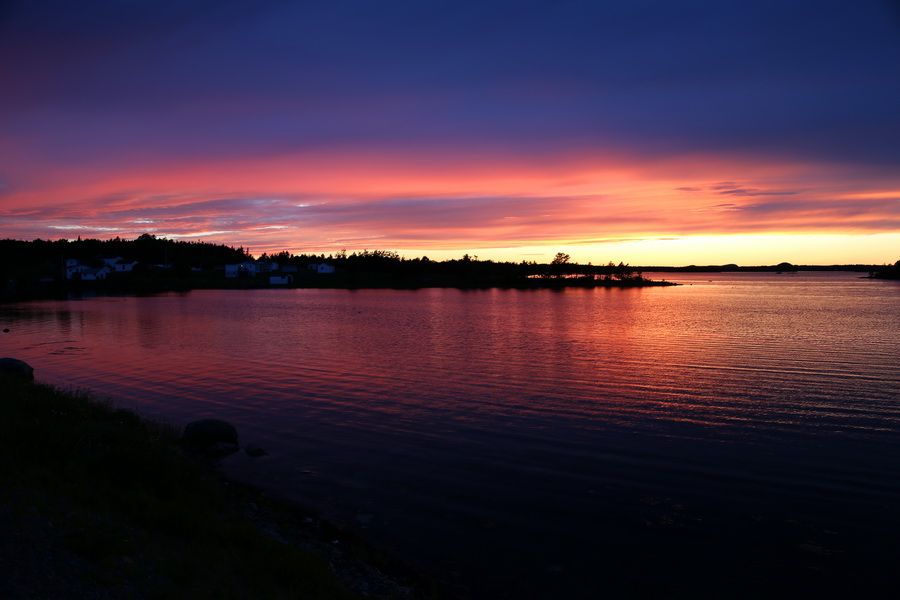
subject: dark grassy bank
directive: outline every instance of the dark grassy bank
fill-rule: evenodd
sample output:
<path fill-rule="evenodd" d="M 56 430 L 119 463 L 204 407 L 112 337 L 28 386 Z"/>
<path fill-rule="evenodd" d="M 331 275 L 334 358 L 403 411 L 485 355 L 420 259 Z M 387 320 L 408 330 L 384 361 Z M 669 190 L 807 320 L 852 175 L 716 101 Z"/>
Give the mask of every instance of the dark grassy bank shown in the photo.
<path fill-rule="evenodd" d="M 312 517 L 268 499 L 261 492 L 222 480 L 207 460 L 184 453 L 175 431 L 88 397 L 0 376 L 0 437 L 5 443 L 0 459 L 0 563 L 0 597 L 133 598 L 354 598 L 348 588 L 370 597 L 422 597 L 420 593 L 383 574 L 375 565 L 381 559 L 360 543 Z"/>

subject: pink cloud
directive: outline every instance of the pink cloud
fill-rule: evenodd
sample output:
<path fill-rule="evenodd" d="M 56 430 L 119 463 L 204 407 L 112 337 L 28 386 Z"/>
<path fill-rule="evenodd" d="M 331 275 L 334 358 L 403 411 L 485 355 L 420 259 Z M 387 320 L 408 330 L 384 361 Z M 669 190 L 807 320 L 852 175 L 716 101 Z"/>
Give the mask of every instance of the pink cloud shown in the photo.
<path fill-rule="evenodd" d="M 544 163 L 492 156 L 439 160 L 434 156 L 365 155 L 331 153 L 202 163 L 152 164 L 117 170 L 84 170 L 14 183 L 0 189 L 0 235 L 19 238 L 135 236 L 145 232 L 175 237 L 207 239 L 252 247 L 255 251 L 383 247 L 459 249 L 583 243 L 703 234 L 790 232 L 900 232 L 900 194 L 893 196 L 886 191 L 900 189 L 899 181 L 837 172 L 833 165 L 766 163 L 758 159 L 734 160 L 693 156 L 649 162 L 599 156 L 563 157 Z"/>

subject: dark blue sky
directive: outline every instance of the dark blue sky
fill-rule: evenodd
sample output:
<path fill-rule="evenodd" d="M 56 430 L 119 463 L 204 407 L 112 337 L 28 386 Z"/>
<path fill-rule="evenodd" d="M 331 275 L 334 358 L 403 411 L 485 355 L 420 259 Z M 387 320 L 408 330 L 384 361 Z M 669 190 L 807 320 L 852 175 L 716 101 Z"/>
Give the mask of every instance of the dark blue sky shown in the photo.
<path fill-rule="evenodd" d="M 741 149 L 900 165 L 900 27 L 889 3 L 883 2 L 452 2 L 120 2 L 11 2 L 2 17 L 3 131 L 31 139 L 45 152 L 84 159 L 132 146 L 133 135 L 152 147 L 169 145 L 173 137 L 183 140 L 182 152 L 232 152 L 222 145 L 240 144 L 243 151 L 268 151 L 320 145 L 474 143 L 544 152 L 558 148 L 618 145 L 641 152 Z M 86 128 L 96 132 L 85 149 Z"/>

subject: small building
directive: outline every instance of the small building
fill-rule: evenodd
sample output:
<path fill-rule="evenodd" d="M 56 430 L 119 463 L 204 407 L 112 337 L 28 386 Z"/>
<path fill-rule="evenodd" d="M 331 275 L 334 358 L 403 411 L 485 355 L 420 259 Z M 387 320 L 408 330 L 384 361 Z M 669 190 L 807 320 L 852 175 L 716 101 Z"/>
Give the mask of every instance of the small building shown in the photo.
<path fill-rule="evenodd" d="M 290 275 L 269 275 L 269 285 L 290 285 L 293 281 L 293 277 Z"/>
<path fill-rule="evenodd" d="M 92 270 L 89 266 L 80 264 L 76 259 L 70 259 L 66 261 L 66 279 L 71 280 L 84 274 Z"/>
<path fill-rule="evenodd" d="M 314 263 L 309 265 L 308 264 L 308 269 L 315 272 L 319 274 L 331 274 L 335 273 L 335 266 L 325 263 Z"/>
<path fill-rule="evenodd" d="M 115 272 L 120 273 L 128 273 L 132 272 L 137 264 L 138 264 L 136 260 L 131 262 L 117 262 L 113 265 Z"/>
<path fill-rule="evenodd" d="M 90 268 L 80 273 L 80 279 L 83 281 L 94 281 L 105 280 L 112 271 L 111 266 L 105 266 L 98 269 L 90 269 Z"/>
<path fill-rule="evenodd" d="M 260 271 L 258 265 L 252 261 L 243 261 L 245 262 L 234 264 L 225 264 L 225 274 L 226 278 L 234 278 L 246 276 L 256 276 Z"/>
<path fill-rule="evenodd" d="M 66 261 L 66 279 L 84 279 L 84 275 L 95 270 L 88 266 L 82 264 L 78 259 L 72 258 L 68 258 Z"/>
<path fill-rule="evenodd" d="M 114 257 L 112 258 L 100 258 L 105 266 L 113 267 L 124 259 L 121 257 Z"/>
<path fill-rule="evenodd" d="M 293 265 L 286 265 L 281 268 L 282 273 L 298 273 L 298 269 L 297 266 Z"/>

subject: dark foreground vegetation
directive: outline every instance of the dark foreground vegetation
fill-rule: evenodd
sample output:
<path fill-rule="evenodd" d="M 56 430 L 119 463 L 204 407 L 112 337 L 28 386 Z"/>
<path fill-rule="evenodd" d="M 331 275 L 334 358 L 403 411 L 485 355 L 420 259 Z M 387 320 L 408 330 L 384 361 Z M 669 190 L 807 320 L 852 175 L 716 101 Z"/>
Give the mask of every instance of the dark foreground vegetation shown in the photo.
<path fill-rule="evenodd" d="M 311 516 L 266 498 L 261 492 L 222 480 L 207 459 L 188 454 L 180 447 L 177 431 L 83 396 L 0 375 L 0 437 L 5 445 L 0 457 L 0 566 L 0 598 L 352 598 L 361 595 L 378 598 L 418 598 L 422 594 L 384 574 L 376 565 L 388 564 L 360 542 Z"/>
<path fill-rule="evenodd" d="M 136 239 L 32 241 L 0 240 L 0 298 L 13 299 L 59 297 L 74 293 L 147 293 L 196 289 L 280 287 L 311 288 L 407 288 L 440 287 L 477 288 L 502 287 L 527 289 L 577 287 L 631 287 L 672 284 L 643 278 L 640 271 L 623 263 L 599 265 L 572 263 L 567 254 L 559 253 L 551 263 L 491 261 L 465 255 L 459 259 L 434 261 L 427 257 L 405 258 L 394 252 L 379 250 L 323 255 L 282 253 L 253 257 L 242 248 L 198 242 L 173 241 L 145 234 Z M 114 266 L 103 273 L 98 273 L 111 258 L 128 267 L 128 272 L 120 272 Z M 79 271 L 71 271 L 73 262 Z"/>

